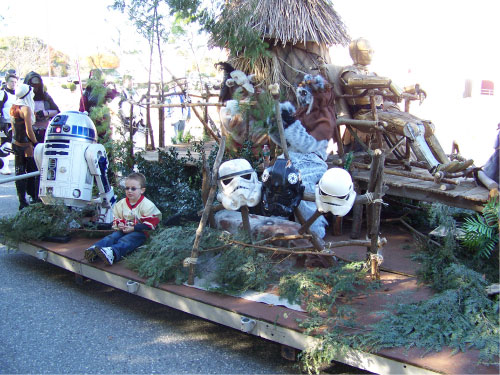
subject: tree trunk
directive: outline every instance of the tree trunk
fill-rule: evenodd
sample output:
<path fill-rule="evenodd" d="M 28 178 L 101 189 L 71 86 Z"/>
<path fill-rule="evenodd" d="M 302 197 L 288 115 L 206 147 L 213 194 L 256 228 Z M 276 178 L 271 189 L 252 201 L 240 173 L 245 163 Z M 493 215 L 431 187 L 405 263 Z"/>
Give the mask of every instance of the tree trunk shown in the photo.
<path fill-rule="evenodd" d="M 161 45 L 159 26 L 158 5 L 155 5 L 154 16 L 156 27 L 157 47 L 159 56 L 160 70 L 160 83 L 159 102 L 163 104 L 164 102 L 164 88 L 163 69 L 163 65 Z M 159 111 L 159 147 L 165 147 L 165 123 L 164 108 L 162 107 L 158 109 Z"/>

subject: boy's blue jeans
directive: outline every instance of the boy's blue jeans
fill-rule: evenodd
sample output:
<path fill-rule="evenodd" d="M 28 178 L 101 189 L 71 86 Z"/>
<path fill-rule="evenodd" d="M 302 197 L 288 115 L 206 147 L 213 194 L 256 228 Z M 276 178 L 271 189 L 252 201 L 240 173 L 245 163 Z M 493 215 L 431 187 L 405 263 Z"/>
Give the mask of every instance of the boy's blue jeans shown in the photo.
<path fill-rule="evenodd" d="M 114 253 L 115 258 L 114 261 L 115 262 L 119 261 L 122 257 L 127 255 L 138 247 L 145 243 L 146 239 L 146 235 L 142 232 L 133 232 L 126 234 L 120 231 L 116 231 L 111 234 L 103 238 L 93 245 L 100 247 L 111 247 Z"/>

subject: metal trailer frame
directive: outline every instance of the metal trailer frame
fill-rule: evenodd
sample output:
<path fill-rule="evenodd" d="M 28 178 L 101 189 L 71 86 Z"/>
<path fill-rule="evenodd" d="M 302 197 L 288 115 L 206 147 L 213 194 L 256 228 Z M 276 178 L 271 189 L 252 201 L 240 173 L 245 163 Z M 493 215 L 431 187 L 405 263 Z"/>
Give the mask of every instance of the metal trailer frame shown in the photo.
<path fill-rule="evenodd" d="M 88 278 L 118 289 L 132 293 L 144 298 L 198 317 L 284 345 L 300 350 L 304 350 L 319 342 L 319 340 L 295 330 L 253 317 L 244 316 L 238 313 L 189 298 L 142 283 L 68 258 L 57 253 L 29 243 L 21 242 L 17 249 L 27 254 L 72 272 L 76 275 Z M 397 374 L 420 375 L 440 374 L 438 372 L 391 359 L 383 356 L 347 348 L 336 356 L 333 360 L 361 369 L 383 374 Z M 255 321 L 255 326 L 248 332 L 242 323 L 246 317 Z"/>

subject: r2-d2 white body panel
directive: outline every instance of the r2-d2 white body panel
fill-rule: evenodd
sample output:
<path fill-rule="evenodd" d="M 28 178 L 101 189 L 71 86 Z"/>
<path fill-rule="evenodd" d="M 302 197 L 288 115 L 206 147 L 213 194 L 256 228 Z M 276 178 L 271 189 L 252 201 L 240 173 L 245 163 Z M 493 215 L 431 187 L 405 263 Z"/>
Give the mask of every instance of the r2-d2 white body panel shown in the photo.
<path fill-rule="evenodd" d="M 54 204 L 61 201 L 67 206 L 80 208 L 93 203 L 101 205 L 101 212 L 104 207 L 106 212 L 103 216 L 109 216 L 103 221 L 110 222 L 112 214 L 110 209 L 115 200 L 113 190 L 109 185 L 106 174 L 108 162 L 104 147 L 97 143 L 97 132 L 95 126 L 86 113 L 74 111 L 65 111 L 54 117 L 48 126 L 45 137 L 45 143 L 38 145 L 35 149 L 35 160 L 40 171 L 40 183 L 39 196 L 44 204 Z M 101 199 L 93 199 L 92 192 L 95 177 Z"/>

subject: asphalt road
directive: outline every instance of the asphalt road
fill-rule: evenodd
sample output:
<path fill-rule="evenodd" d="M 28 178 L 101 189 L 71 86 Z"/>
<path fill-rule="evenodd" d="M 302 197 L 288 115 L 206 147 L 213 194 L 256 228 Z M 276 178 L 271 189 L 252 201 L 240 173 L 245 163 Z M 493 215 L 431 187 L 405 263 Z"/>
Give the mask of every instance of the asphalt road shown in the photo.
<path fill-rule="evenodd" d="M 218 325 L 91 280 L 85 280 L 81 285 L 75 282 L 75 274 L 23 253 L 8 249 L 0 243 L 0 374 L 31 374 L 80 374 L 123 373 L 148 374 L 262 374 L 299 373 L 298 367 L 280 356 L 281 347 L 277 344 Z M 15 215 L 18 205 L 14 182 L 0 184 L 0 204 L 1 216 Z M 355 373 L 359 370 L 338 364 L 329 369 L 328 373 Z M 8 176 L 0 176 L 0 181 Z"/>

